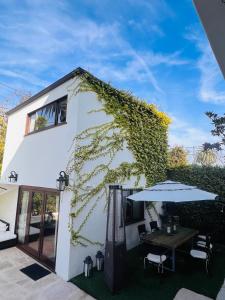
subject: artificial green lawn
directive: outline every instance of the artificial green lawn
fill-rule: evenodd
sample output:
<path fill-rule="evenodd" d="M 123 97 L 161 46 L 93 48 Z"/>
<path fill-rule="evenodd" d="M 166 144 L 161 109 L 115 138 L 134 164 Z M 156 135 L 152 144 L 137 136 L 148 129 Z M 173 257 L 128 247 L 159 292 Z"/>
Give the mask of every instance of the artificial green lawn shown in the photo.
<path fill-rule="evenodd" d="M 140 252 L 136 248 L 128 252 L 128 280 L 125 287 L 118 293 L 114 295 L 111 294 L 105 284 L 103 272 L 98 272 L 95 270 L 92 278 L 85 279 L 83 274 L 76 277 L 70 280 L 80 288 L 95 298 L 101 300 L 131 300 L 136 299 L 140 300 L 144 299 L 153 300 L 172 300 L 177 292 L 181 288 L 186 288 L 215 299 L 220 289 L 225 277 L 225 248 L 221 246 L 217 246 L 213 258 L 213 262 L 211 268 L 211 274 L 210 276 L 205 273 L 204 263 L 194 259 L 185 254 L 181 254 L 177 255 L 177 269 L 175 273 L 167 271 L 161 277 L 157 272 L 156 268 L 149 266 L 145 272 L 143 269 L 143 260 L 140 256 Z"/>

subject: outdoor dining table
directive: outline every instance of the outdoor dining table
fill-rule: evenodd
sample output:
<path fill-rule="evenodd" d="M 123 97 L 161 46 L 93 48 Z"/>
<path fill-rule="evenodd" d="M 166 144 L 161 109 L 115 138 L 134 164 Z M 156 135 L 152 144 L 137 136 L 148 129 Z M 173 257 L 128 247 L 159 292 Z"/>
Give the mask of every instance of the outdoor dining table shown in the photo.
<path fill-rule="evenodd" d="M 178 225 L 176 233 L 169 234 L 162 230 L 159 230 L 146 235 L 142 237 L 142 241 L 147 244 L 155 245 L 156 246 L 160 246 L 168 249 L 171 250 L 172 254 L 172 268 L 165 268 L 171 271 L 175 272 L 176 263 L 175 261 L 176 249 L 183 244 L 191 239 L 199 233 L 199 231 L 195 229 L 187 228 L 179 226 Z"/>

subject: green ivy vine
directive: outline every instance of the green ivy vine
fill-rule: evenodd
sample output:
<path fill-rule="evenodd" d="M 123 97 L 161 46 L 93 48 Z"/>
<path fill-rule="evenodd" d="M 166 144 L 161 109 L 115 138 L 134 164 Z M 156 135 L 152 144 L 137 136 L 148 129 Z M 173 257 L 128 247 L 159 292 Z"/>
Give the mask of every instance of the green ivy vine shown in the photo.
<path fill-rule="evenodd" d="M 77 89 L 73 91 L 73 95 L 82 92 L 92 91 L 96 93 L 98 98 L 102 105 L 102 109 L 100 110 L 113 117 L 113 121 L 84 130 L 75 137 L 73 144 L 73 153 L 68 165 L 68 172 L 75 174 L 76 178 L 73 184 L 70 188 L 73 192 L 74 196 L 72 200 L 71 221 L 70 227 L 72 244 L 86 246 L 89 244 L 100 244 L 87 238 L 82 235 L 82 230 L 98 203 L 102 199 L 107 199 L 107 185 L 111 183 L 123 183 L 135 177 L 135 186 L 138 186 L 141 178 L 144 174 L 146 180 L 146 184 L 150 185 L 154 183 L 165 179 L 166 175 L 167 153 L 167 131 L 170 120 L 166 114 L 158 111 L 154 105 L 149 104 L 134 97 L 131 93 L 115 89 L 111 85 L 101 81 L 87 72 L 81 69 L 78 76 L 80 82 Z M 133 154 L 134 160 L 132 163 L 124 162 L 115 167 L 116 155 L 126 148 Z M 84 170 L 88 163 L 97 159 L 104 157 L 104 163 L 98 164 L 89 172 Z M 97 176 L 101 176 L 101 181 L 94 187 L 90 189 L 90 181 Z M 82 216 L 82 221 L 76 229 L 74 220 L 85 211 L 87 211 L 86 215 Z M 98 113 L 98 111 L 91 111 L 90 113 Z"/>

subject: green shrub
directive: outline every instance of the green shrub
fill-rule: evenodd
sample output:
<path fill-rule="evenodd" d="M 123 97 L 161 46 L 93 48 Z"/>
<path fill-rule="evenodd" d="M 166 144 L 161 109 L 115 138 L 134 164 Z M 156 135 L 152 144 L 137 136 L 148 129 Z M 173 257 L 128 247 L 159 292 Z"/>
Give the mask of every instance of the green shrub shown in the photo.
<path fill-rule="evenodd" d="M 225 244 L 225 208 L 223 214 L 221 202 L 217 201 L 203 201 L 199 202 L 172 204 L 167 205 L 167 208 L 171 210 L 173 214 L 179 215 L 183 226 L 195 228 L 200 230 L 200 232 L 211 233 L 215 241 Z M 218 167 L 187 166 L 168 170 L 168 179 L 181 182 L 189 185 L 193 185 L 210 192 L 218 194 L 220 197 L 220 201 L 225 201 L 225 168 Z"/>
<path fill-rule="evenodd" d="M 225 200 L 225 168 L 220 167 L 204 166 L 185 166 L 187 167 L 182 167 L 171 169 L 169 169 L 167 173 L 169 179 L 196 186 L 207 191 L 218 194 Z"/>

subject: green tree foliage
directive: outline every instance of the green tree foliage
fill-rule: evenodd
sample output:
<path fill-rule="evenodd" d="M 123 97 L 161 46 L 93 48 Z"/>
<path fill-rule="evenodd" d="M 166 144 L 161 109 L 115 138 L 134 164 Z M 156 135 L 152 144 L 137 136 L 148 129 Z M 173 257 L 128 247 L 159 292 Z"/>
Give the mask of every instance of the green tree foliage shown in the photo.
<path fill-rule="evenodd" d="M 169 168 L 173 168 L 185 166 L 188 164 L 187 155 L 187 151 L 181 146 L 176 146 L 172 148 L 168 151 L 168 164 Z"/>
<path fill-rule="evenodd" d="M 45 128 L 47 124 L 47 119 L 43 116 L 38 116 L 35 122 L 35 130 L 39 130 Z"/>
<path fill-rule="evenodd" d="M 191 227 L 196 228 L 204 232 L 211 233 L 215 241 L 221 242 L 225 244 L 225 216 L 222 209 L 223 205 L 217 201 L 199 201 L 201 202 L 181 203 L 175 205 L 174 210 L 175 208 L 174 214 L 180 215 L 180 219 L 183 226 Z M 184 167 L 176 168 L 168 170 L 168 179 L 181 182 L 185 184 L 191 185 L 216 194 L 220 196 L 220 201 L 225 201 L 225 186 L 224 182 L 225 174 L 225 168 L 221 167 L 203 166 L 191 165 Z"/>
<path fill-rule="evenodd" d="M 211 130 L 211 132 L 213 136 L 217 136 L 221 138 L 221 141 L 216 143 L 210 144 L 212 143 L 205 143 L 204 146 L 203 144 L 204 150 L 213 149 L 214 149 L 218 151 L 222 149 L 222 148 L 225 144 L 225 114 L 222 116 L 218 116 L 218 114 L 211 112 L 206 112 L 206 114 L 210 119 L 212 121 L 212 125 L 215 127 Z"/>
<path fill-rule="evenodd" d="M 216 166 L 215 167 L 211 166 L 205 166 L 189 165 L 185 167 L 176 168 L 168 170 L 168 178 L 175 181 L 179 181 L 190 185 L 196 186 L 207 191 L 218 194 L 225 200 L 225 186 L 224 182 L 225 174 L 225 168 Z"/>
<path fill-rule="evenodd" d="M 4 152 L 5 141 L 6 131 L 7 126 L 6 121 L 4 115 L 2 116 L 0 116 L 0 172 L 1 172 L 3 156 Z"/>

